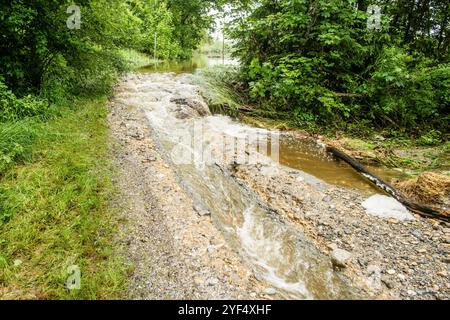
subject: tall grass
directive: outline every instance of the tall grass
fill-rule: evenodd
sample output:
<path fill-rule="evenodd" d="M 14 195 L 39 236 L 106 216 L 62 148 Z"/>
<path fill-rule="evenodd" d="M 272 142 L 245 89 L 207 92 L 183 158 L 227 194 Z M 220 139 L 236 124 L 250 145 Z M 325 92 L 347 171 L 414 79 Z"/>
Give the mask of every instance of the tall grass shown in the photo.
<path fill-rule="evenodd" d="M 234 82 L 238 75 L 237 67 L 229 66 L 215 66 L 198 70 L 194 76 L 194 83 L 199 86 L 202 96 L 207 100 L 209 105 L 213 112 L 222 113 L 227 113 L 231 115 L 237 115 L 239 107 L 245 104 L 247 98 L 239 92 L 239 91 L 232 87 L 232 83 Z"/>
<path fill-rule="evenodd" d="M 118 217 L 108 204 L 114 193 L 112 178 L 114 169 L 109 159 L 108 146 L 108 127 L 105 119 L 107 112 L 105 105 L 106 98 L 80 101 L 74 111 L 67 111 L 61 118 L 47 123 L 41 123 L 39 130 L 40 134 L 33 149 L 33 162 L 23 166 L 17 166 L 7 171 L 1 181 L 0 194 L 0 235 L 0 297 L 6 298 L 71 299 L 89 299 L 116 298 L 120 296 L 125 275 L 126 267 L 114 253 L 116 251 L 113 239 L 118 225 Z M 72 265 L 77 265 L 81 270 L 81 289 L 70 291 L 66 288 L 67 268 Z M 18 127 L 12 131 L 28 132 L 22 127 Z"/>
<path fill-rule="evenodd" d="M 8 168 L 16 163 L 22 163 L 31 159 L 31 151 L 37 135 L 35 122 L 32 120 L 21 120 L 23 121 L 0 123 L 0 176 Z M 0 219 L 2 218 L 0 212 Z"/>

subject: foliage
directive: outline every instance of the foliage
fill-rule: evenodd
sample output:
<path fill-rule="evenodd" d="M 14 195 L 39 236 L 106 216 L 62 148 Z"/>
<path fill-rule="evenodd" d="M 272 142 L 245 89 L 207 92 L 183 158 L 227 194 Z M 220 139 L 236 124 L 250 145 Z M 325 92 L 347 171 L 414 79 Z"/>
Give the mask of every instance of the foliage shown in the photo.
<path fill-rule="evenodd" d="M 0 175 L 13 164 L 20 162 L 31 160 L 31 148 L 36 139 L 36 130 L 30 121 L 22 121 L 16 122 L 0 123 Z"/>
<path fill-rule="evenodd" d="M 448 27 L 449 5 L 439 0 L 365 1 L 317 0 L 282 0 L 278 1 L 262 0 L 254 2 L 247 16 L 241 15 L 230 24 L 228 32 L 236 44 L 235 54 L 242 62 L 242 80 L 248 85 L 248 93 L 254 102 L 272 112 L 274 117 L 288 112 L 292 120 L 300 125 L 309 122 L 346 127 L 350 124 L 363 121 L 378 128 L 391 127 L 412 132 L 432 128 L 448 132 L 449 106 L 449 85 L 448 43 L 450 36 Z M 381 30 L 368 29 L 368 6 L 377 3 L 382 5 L 383 14 L 380 22 Z"/>
<path fill-rule="evenodd" d="M 373 118 L 384 118 L 390 121 L 395 121 L 397 127 L 405 128 L 419 125 L 426 130 L 432 125 L 439 127 L 444 124 L 441 117 L 449 117 L 448 113 L 450 85 L 450 63 L 435 65 L 433 61 L 415 58 L 399 48 L 391 47 L 383 50 L 374 65 L 374 71 L 365 86 L 366 92 L 372 104 L 368 111 Z"/>
<path fill-rule="evenodd" d="M 430 146 L 437 145 L 441 143 L 442 136 L 441 132 L 440 132 L 436 130 L 432 130 L 428 132 L 427 132 L 421 136 L 418 140 L 418 144 L 424 146 Z"/>
<path fill-rule="evenodd" d="M 29 117 L 37 116 L 41 116 L 46 117 L 51 115 L 51 110 L 48 103 L 44 100 L 35 97 L 31 95 L 28 95 L 22 98 L 18 99 L 5 85 L 0 76 L 0 122 L 11 121 L 15 121 L 23 119 Z"/>
<path fill-rule="evenodd" d="M 173 19 L 175 35 L 175 38 L 178 42 L 181 49 L 179 56 L 183 58 L 190 58 L 193 50 L 198 48 L 204 35 L 204 30 L 208 28 L 211 24 L 211 18 L 208 14 L 209 9 L 215 6 L 216 1 L 210 0 L 167 0 L 167 7 L 173 15 Z"/>
<path fill-rule="evenodd" d="M 129 48 L 144 52 L 164 59 L 190 56 L 193 49 L 197 48 L 204 35 L 204 30 L 209 24 L 208 8 L 212 6 L 212 1 L 199 0 L 178 1 L 174 0 L 156 1 L 132 0 L 128 1 L 112 0 L 81 0 L 76 3 L 81 8 L 81 28 L 72 30 L 65 25 L 69 15 L 66 10 L 73 2 L 69 0 L 37 0 L 26 2 L 14 0 L 0 2 L 0 27 L 2 40 L 0 44 L 0 74 L 4 76 L 6 85 L 20 97 L 30 93 L 39 93 L 46 90 L 45 78 L 50 79 L 52 88 L 57 85 L 59 93 L 67 86 L 76 91 L 81 84 L 80 91 L 90 93 L 94 87 L 103 83 L 108 88 L 119 61 L 117 52 L 121 49 Z M 154 36 L 157 32 L 157 49 L 154 53 Z M 54 82 L 61 79 L 60 84 Z"/>

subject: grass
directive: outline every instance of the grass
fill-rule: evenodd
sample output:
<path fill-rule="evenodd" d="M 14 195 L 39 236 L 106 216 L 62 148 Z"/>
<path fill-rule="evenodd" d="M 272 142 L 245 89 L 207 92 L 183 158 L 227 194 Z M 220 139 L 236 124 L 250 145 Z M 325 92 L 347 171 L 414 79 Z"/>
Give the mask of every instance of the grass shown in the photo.
<path fill-rule="evenodd" d="M 288 130 L 300 130 L 313 135 L 323 135 L 327 142 L 338 145 L 351 154 L 356 153 L 368 163 L 397 168 L 402 168 L 417 174 L 424 171 L 437 170 L 444 173 L 450 171 L 450 152 L 448 136 L 434 130 L 415 138 L 394 130 L 376 130 L 363 121 L 339 128 L 335 126 L 325 126 L 312 122 L 304 122 L 300 123 L 287 114 L 275 113 L 265 110 L 265 106 L 257 106 L 252 113 L 242 114 L 237 110 L 242 106 L 250 104 L 248 98 L 239 86 L 237 79 L 238 69 L 226 66 L 224 67 L 212 67 L 199 71 L 195 77 L 196 83 L 200 88 L 201 93 L 207 100 L 213 112 L 218 113 L 225 113 L 231 116 L 238 117 L 244 122 L 250 125 L 269 129 Z"/>
<path fill-rule="evenodd" d="M 147 65 L 153 64 L 159 60 L 156 61 L 145 54 L 132 49 L 123 49 L 119 51 L 119 55 L 122 60 L 125 64 L 127 69 L 130 70 L 134 70 Z"/>
<path fill-rule="evenodd" d="M 36 139 L 35 122 L 28 120 L 24 120 L 16 122 L 8 122 L 0 123 L 0 173 L 2 173 L 17 162 L 29 160 L 31 159 L 31 149 Z"/>
<path fill-rule="evenodd" d="M 238 115 L 237 109 L 244 104 L 243 96 L 239 95 L 239 92 L 230 86 L 227 81 L 235 71 L 232 67 L 226 66 L 216 66 L 203 69 L 197 71 L 193 78 L 195 84 L 199 86 L 202 96 L 207 100 L 210 107 L 214 112 L 221 113 L 228 113 L 234 116 Z"/>
<path fill-rule="evenodd" d="M 113 182 L 114 168 L 109 160 L 106 97 L 88 100 L 78 101 L 75 107 L 64 112 L 62 116 L 53 120 L 36 124 L 34 129 L 37 135 L 32 154 L 32 160 L 12 167 L 5 171 L 0 181 L 0 298 L 21 299 L 91 299 L 118 298 L 122 295 L 127 267 L 116 253 L 117 249 L 113 239 L 120 223 L 117 212 L 111 209 L 110 202 L 115 193 Z M 72 265 L 77 265 L 81 271 L 81 290 L 68 290 L 65 283 L 68 277 L 67 268 Z"/>

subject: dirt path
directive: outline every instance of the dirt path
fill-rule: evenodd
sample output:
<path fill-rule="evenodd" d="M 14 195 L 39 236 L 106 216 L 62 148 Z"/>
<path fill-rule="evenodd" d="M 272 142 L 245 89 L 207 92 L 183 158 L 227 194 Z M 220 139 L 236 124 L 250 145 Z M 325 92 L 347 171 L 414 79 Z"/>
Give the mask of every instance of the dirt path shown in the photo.
<path fill-rule="evenodd" d="M 258 268 L 244 257 L 249 249 L 232 246 L 213 222 L 210 210 L 195 203 L 191 193 L 187 193 L 171 163 L 155 139 L 159 139 L 149 126 L 149 118 L 159 114 L 147 112 L 152 108 L 159 108 L 163 99 L 181 124 L 191 117 L 202 117 L 205 112 L 202 103 L 194 99 L 190 106 L 185 102 L 196 94 L 184 78 L 173 74 L 159 76 L 131 75 L 120 84 L 110 104 L 111 113 L 109 117 L 120 173 L 119 186 L 122 192 L 120 202 L 125 203 L 124 212 L 128 223 L 123 226 L 121 238 L 125 242 L 127 255 L 134 268 L 129 286 L 129 296 L 138 299 L 244 299 L 277 298 L 278 288 L 257 275 Z M 229 166 L 225 163 L 216 163 L 246 192 L 250 193 L 280 221 L 280 225 L 299 234 L 305 233 L 308 242 L 314 245 L 317 251 L 306 251 L 311 257 L 304 261 L 302 249 L 294 254 L 289 238 L 286 247 L 264 242 L 267 231 L 251 226 L 257 234 L 250 244 L 255 245 L 261 254 L 274 254 L 273 259 L 288 259 L 282 268 L 288 277 L 305 278 L 306 291 L 319 292 L 335 287 L 325 277 L 340 279 L 350 286 L 359 289 L 358 297 L 413 299 L 448 299 L 450 295 L 449 268 L 449 250 L 450 230 L 447 224 L 426 220 L 416 216 L 411 220 L 384 219 L 367 214 L 361 205 L 366 197 L 355 191 L 330 185 L 306 177 L 302 172 L 271 164 Z M 164 129 L 165 116 L 151 121 Z M 323 297 L 340 297 L 340 292 L 331 292 Z M 283 232 L 275 230 L 275 238 L 283 236 Z M 284 282 L 279 288 L 290 286 Z"/>
<path fill-rule="evenodd" d="M 173 172 L 163 159 L 150 136 L 145 116 L 141 110 L 116 102 L 111 102 L 109 121 L 114 141 L 116 158 L 120 168 L 120 178 L 118 182 L 122 194 L 120 202 L 124 203 L 124 215 L 128 221 L 123 228 L 121 237 L 125 243 L 129 261 L 135 266 L 128 290 L 130 298 L 139 299 L 245 299 L 264 298 L 264 284 L 256 280 L 249 269 L 244 265 L 238 255 L 229 248 L 220 232 L 213 226 L 210 215 L 202 215 L 195 210 L 192 201 L 177 183 Z"/>

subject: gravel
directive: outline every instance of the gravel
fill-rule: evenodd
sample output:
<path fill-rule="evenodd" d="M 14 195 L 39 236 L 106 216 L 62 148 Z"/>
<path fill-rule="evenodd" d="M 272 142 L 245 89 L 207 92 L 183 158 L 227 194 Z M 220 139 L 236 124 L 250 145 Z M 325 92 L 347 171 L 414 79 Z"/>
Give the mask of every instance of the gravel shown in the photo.
<path fill-rule="evenodd" d="M 369 197 L 353 190 L 317 182 L 299 178 L 304 177 L 301 172 L 286 168 L 281 168 L 276 178 L 266 176 L 264 167 L 244 166 L 233 166 L 234 177 L 261 196 L 264 201 L 281 215 L 306 232 L 308 236 L 322 252 L 329 254 L 336 266 L 341 268 L 340 272 L 352 278 L 370 291 L 373 297 L 401 299 L 450 299 L 449 265 L 450 249 L 448 242 L 450 234 L 448 224 L 414 215 L 414 220 L 401 221 L 393 218 L 385 219 L 369 215 L 361 205 Z"/>
<path fill-rule="evenodd" d="M 140 74 L 127 77 L 116 89 L 116 96 L 110 103 L 111 112 L 109 117 L 116 160 L 120 169 L 119 187 L 122 193 L 117 200 L 126 220 L 118 237 L 123 244 L 123 253 L 133 266 L 128 288 L 128 297 L 136 299 L 241 299 L 272 298 L 276 290 L 254 276 L 251 270 L 231 248 L 212 222 L 209 211 L 193 201 L 178 184 L 173 171 L 165 161 L 148 130 L 145 115 L 132 100 L 133 92 L 127 92 L 126 83 L 139 80 Z M 265 165 L 248 166 L 236 165 L 227 169 L 238 182 L 259 196 L 265 204 L 288 223 L 307 235 L 309 239 L 323 253 L 329 255 L 337 270 L 367 292 L 368 297 L 386 299 L 450 299 L 449 267 L 450 259 L 450 226 L 445 223 L 427 219 L 414 215 L 414 220 L 401 221 L 394 218 L 382 218 L 368 214 L 362 205 L 368 196 L 359 192 L 312 180 L 301 172 L 280 166 L 276 171 Z M 187 115 L 195 109 L 195 113 L 206 112 L 204 103 L 200 101 L 180 100 L 180 115 Z M 157 95 L 147 98 L 159 101 Z"/>

